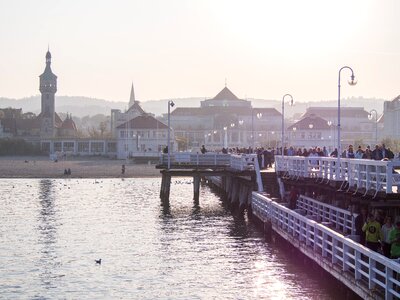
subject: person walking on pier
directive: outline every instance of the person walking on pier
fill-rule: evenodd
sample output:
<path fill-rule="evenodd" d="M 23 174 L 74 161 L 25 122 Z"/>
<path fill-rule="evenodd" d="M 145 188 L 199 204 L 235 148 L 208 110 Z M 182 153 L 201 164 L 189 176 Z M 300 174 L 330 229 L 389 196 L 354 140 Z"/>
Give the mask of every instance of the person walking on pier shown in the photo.
<path fill-rule="evenodd" d="M 374 251 L 378 251 L 378 250 L 380 246 L 380 241 L 383 241 L 382 236 L 381 227 L 380 223 L 376 221 L 374 215 L 370 213 L 368 216 L 367 222 L 364 225 L 362 229 L 366 234 L 366 247 Z"/>
<path fill-rule="evenodd" d="M 382 151 L 381 150 L 379 146 L 380 145 L 376 145 L 374 150 L 373 150 L 371 155 L 373 160 L 379 160 L 383 159 Z"/>
<path fill-rule="evenodd" d="M 391 231 L 389 235 L 389 239 L 391 243 L 391 258 L 394 259 L 400 258 L 400 221 L 397 221 L 396 223 L 396 227 Z"/>
<path fill-rule="evenodd" d="M 366 207 L 361 207 L 359 213 L 355 219 L 355 228 L 356 232 L 355 232 L 360 238 L 360 243 L 363 245 L 365 245 L 365 233 L 362 229 L 367 220 L 368 212 Z"/>
<path fill-rule="evenodd" d="M 382 241 L 382 248 L 384 256 L 388 257 L 389 258 L 391 254 L 390 255 L 391 250 L 390 233 L 395 227 L 392 221 L 392 217 L 390 216 L 386 216 L 385 221 L 381 229 L 383 238 Z"/>

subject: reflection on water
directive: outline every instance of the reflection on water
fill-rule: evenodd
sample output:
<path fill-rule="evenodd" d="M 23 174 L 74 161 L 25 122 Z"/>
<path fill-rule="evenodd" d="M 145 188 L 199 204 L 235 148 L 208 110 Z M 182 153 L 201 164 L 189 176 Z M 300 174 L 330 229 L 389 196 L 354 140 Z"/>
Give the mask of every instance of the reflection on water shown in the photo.
<path fill-rule="evenodd" d="M 42 179 L 39 183 L 39 202 L 40 206 L 38 220 L 38 224 L 37 228 L 39 233 L 38 240 L 38 244 L 41 246 L 40 255 L 37 265 L 40 270 L 40 279 L 45 288 L 56 288 L 57 271 L 61 263 L 58 259 L 57 254 L 57 217 L 55 203 L 56 202 L 52 180 L 46 179 Z"/>
<path fill-rule="evenodd" d="M 159 198 L 160 179 L 156 178 L 141 179 L 118 179 L 0 180 L 0 191 L 4 195 L 0 200 L 0 256 L 2 260 L 0 267 L 0 297 L 7 299 L 56 299 L 60 298 L 77 299 L 279 299 L 287 298 L 300 299 L 337 299 L 337 295 L 321 285 L 318 279 L 305 271 L 303 265 L 296 263 L 286 249 L 266 242 L 262 234 L 246 216 L 233 214 L 208 187 L 202 185 L 199 203 L 194 202 L 192 184 L 176 184 L 171 187 L 170 204 L 162 203 Z M 97 266 L 93 260 L 102 258 L 102 264 Z"/>

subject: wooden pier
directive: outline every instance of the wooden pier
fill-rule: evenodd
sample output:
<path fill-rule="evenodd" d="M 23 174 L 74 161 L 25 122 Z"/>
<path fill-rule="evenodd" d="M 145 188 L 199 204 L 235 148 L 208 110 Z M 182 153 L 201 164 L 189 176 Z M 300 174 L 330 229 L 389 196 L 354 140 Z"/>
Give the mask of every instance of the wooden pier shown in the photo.
<path fill-rule="evenodd" d="M 175 154 L 170 160 L 170 167 L 168 170 L 166 162 L 167 157 L 164 156 L 160 164 L 156 166 L 162 175 L 162 179 L 160 193 L 160 197 L 163 202 L 169 202 L 172 177 L 193 177 L 193 199 L 197 202 L 199 201 L 200 187 L 200 183 L 202 179 L 206 180 L 212 178 L 220 178 L 222 188 L 225 193 L 232 204 L 237 205 L 242 211 L 249 206 L 251 194 L 254 190 L 262 190 L 261 178 L 260 174 L 256 155 L 235 155 L 211 153 L 205 154 Z"/>
<path fill-rule="evenodd" d="M 339 168 L 336 158 L 318 157 L 316 158 L 275 156 L 275 170 L 260 171 L 257 155 L 199 154 L 184 153 L 171 157 L 170 169 L 166 167 L 166 156 L 162 156 L 161 164 L 156 167 L 161 169 L 162 179 L 160 196 L 163 201 L 169 201 L 172 176 L 193 177 L 194 200 L 199 202 L 200 179 L 205 178 L 224 192 L 230 204 L 239 207 L 242 211 L 247 208 L 250 213 L 263 224 L 263 229 L 267 235 L 277 235 L 290 244 L 363 299 L 400 299 L 400 262 L 392 260 L 372 251 L 357 242 L 354 220 L 357 215 L 354 208 L 363 205 L 370 207 L 390 208 L 392 213 L 400 216 L 400 175 L 393 170 L 400 167 L 400 161 L 381 161 L 350 159 L 341 159 Z M 296 202 L 296 210 L 288 209 L 288 189 L 295 186 L 301 195 Z"/>

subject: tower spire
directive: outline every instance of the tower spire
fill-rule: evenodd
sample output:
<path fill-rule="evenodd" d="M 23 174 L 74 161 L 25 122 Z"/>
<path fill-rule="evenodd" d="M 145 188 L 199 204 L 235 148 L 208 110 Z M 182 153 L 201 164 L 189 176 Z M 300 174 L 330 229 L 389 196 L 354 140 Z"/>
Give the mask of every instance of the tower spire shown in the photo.
<path fill-rule="evenodd" d="M 130 95 L 129 106 L 129 108 L 136 102 L 135 97 L 134 88 L 133 81 L 132 83 Z"/>
<path fill-rule="evenodd" d="M 51 62 L 51 54 L 49 50 L 49 44 L 48 46 L 48 50 L 46 54 L 46 65 L 49 66 L 50 66 Z"/>

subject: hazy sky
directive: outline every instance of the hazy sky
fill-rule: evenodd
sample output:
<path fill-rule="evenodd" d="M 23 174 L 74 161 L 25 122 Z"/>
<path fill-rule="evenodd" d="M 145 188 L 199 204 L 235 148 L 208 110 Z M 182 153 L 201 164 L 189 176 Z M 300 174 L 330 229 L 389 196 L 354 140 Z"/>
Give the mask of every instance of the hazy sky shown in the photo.
<path fill-rule="evenodd" d="M 184 97 L 214 97 L 224 86 L 225 78 L 230 89 L 240 98 L 280 99 L 286 93 L 291 93 L 297 101 L 309 101 L 337 99 L 338 70 L 345 65 L 352 66 L 359 81 L 356 87 L 344 86 L 350 74 L 347 70 L 342 72 L 342 97 L 361 96 L 391 99 L 400 94 L 400 1 L 394 0 L 359 1 L 343 0 L 326 1 L 288 0 L 263 1 L 205 0 L 200 1 L 166 0 L 121 1 L 87 0 L 37 0 L 0 0 L 0 96 L 18 98 L 39 94 L 38 76 L 43 72 L 48 43 L 52 54 L 52 70 L 58 77 L 58 95 L 86 96 L 118 101 L 128 101 L 131 83 L 134 81 L 136 96 L 140 101 Z"/>

